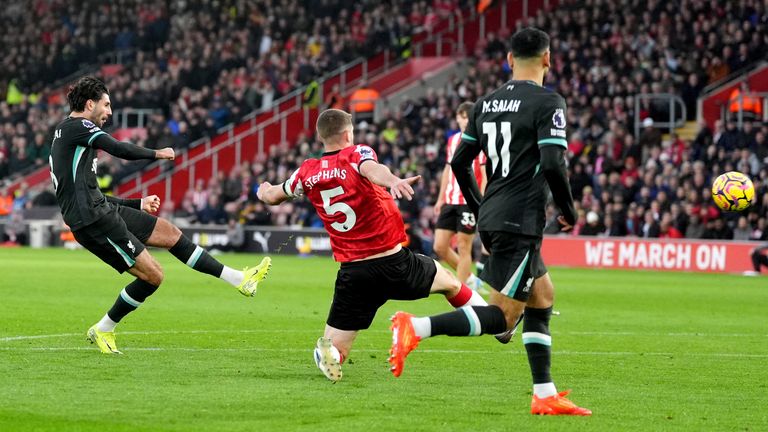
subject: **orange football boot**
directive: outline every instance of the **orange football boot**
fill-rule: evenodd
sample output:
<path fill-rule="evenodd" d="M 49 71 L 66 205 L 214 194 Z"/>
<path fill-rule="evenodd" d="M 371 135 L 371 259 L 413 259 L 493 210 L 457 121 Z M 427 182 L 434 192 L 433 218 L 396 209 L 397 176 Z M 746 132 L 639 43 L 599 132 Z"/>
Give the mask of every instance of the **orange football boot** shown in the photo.
<path fill-rule="evenodd" d="M 390 328 L 393 332 L 392 337 L 393 342 L 390 351 L 389 363 L 392 365 L 390 369 L 395 377 L 399 377 L 403 370 L 405 359 L 409 353 L 417 347 L 421 338 L 416 335 L 411 320 L 412 314 L 404 312 L 398 312 L 391 318 L 392 324 Z"/>
<path fill-rule="evenodd" d="M 534 394 L 531 405 L 531 414 L 538 415 L 568 415 L 589 416 L 592 414 L 591 410 L 577 406 L 564 396 L 570 393 L 570 390 L 566 390 L 556 395 L 545 398 L 538 398 Z"/>

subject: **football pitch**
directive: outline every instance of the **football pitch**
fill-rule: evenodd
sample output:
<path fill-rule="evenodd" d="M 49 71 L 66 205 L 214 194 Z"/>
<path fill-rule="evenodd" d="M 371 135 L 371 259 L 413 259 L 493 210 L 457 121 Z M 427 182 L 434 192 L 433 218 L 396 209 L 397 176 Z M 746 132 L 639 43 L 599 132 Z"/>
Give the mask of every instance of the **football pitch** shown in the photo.
<path fill-rule="evenodd" d="M 119 275 L 85 251 L 0 249 L 0 431 L 320 431 L 519 431 L 632 431 L 756 431 L 768 429 L 768 411 L 764 408 L 768 391 L 768 279 L 739 276 L 550 268 L 557 293 L 555 308 L 561 315 L 552 317 L 553 375 L 559 390 L 572 389 L 571 400 L 594 411 L 592 418 L 536 417 L 529 415 L 531 386 L 526 354 L 518 336 L 504 347 L 492 337 L 427 339 L 409 357 L 402 377 L 396 379 L 388 372 L 389 316 L 398 309 L 425 315 L 451 310 L 441 295 L 416 302 L 391 302 L 382 308 L 370 329 L 360 334 L 340 382 L 332 385 L 313 364 L 312 349 L 321 334 L 332 295 L 337 264 L 330 259 L 274 256 L 273 270 L 254 298 L 245 298 L 226 283 L 188 269 L 167 253 L 154 251 L 167 273 L 163 286 L 137 311 L 127 317 L 118 328 L 118 345 L 124 356 L 105 356 L 85 341 L 85 331 L 104 314 L 130 277 Z M 217 258 L 235 268 L 258 263 L 259 256 L 226 254 Z"/>

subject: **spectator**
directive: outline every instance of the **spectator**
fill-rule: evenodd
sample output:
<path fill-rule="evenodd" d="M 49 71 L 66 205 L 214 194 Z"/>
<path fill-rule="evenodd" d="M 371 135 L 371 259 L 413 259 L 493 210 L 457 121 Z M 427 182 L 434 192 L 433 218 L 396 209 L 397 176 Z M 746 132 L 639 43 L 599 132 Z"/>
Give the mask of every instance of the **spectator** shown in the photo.
<path fill-rule="evenodd" d="M 747 218 L 743 216 L 738 217 L 737 227 L 733 231 L 733 240 L 742 241 L 746 241 L 750 240 L 752 235 L 752 231 L 753 231 L 749 225 Z"/>
<path fill-rule="evenodd" d="M 27 245 L 27 228 L 23 218 L 23 211 L 13 211 L 10 216 L 10 220 L 4 225 L 3 242 L 7 244 L 20 245 Z"/>
<path fill-rule="evenodd" d="M 227 215 L 222 206 L 219 200 L 219 194 L 212 194 L 207 197 L 207 203 L 197 213 L 198 222 L 202 224 L 227 224 Z"/>
<path fill-rule="evenodd" d="M 703 237 L 704 239 L 725 240 L 729 240 L 733 239 L 734 234 L 732 230 L 726 225 L 724 220 L 720 218 L 708 222 L 707 227 L 704 232 Z"/>
<path fill-rule="evenodd" d="M 655 219 L 652 210 L 647 210 L 644 214 L 644 220 L 643 224 L 641 228 L 642 238 L 658 238 L 660 234 L 660 229 L 659 225 Z"/>
<path fill-rule="evenodd" d="M 643 127 L 643 131 L 641 133 L 639 143 L 640 147 L 646 152 L 652 148 L 661 146 L 662 136 L 661 132 L 654 126 L 654 120 L 650 117 L 644 119 L 642 123 Z"/>
<path fill-rule="evenodd" d="M 376 103 L 380 96 L 378 91 L 370 87 L 367 82 L 363 82 L 351 95 L 349 104 L 351 113 L 354 117 L 354 121 L 357 123 L 365 121 L 368 122 L 372 122 Z"/>

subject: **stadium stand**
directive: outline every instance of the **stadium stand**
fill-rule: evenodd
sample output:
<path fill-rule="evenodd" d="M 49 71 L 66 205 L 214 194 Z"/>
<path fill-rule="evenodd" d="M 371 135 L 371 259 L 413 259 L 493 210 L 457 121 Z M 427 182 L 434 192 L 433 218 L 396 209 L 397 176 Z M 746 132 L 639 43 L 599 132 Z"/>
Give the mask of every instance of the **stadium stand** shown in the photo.
<path fill-rule="evenodd" d="M 768 209 L 768 125 L 761 119 L 745 121 L 740 129 L 731 118 L 700 129 L 692 139 L 665 133 L 656 125 L 670 116 L 663 106 L 644 102 L 635 114 L 635 95 L 643 93 L 672 93 L 684 99 L 689 119 L 695 118 L 696 102 L 705 86 L 746 68 L 768 54 L 768 15 L 762 1 L 714 2 L 684 1 L 680 3 L 592 0 L 559 2 L 559 8 L 517 25 L 537 25 L 552 34 L 553 69 L 545 83 L 567 97 L 571 182 L 580 217 L 574 234 L 612 236 L 768 239 L 766 224 Z M 221 26 L 238 26 L 237 22 L 202 12 L 184 20 L 169 20 L 168 35 L 178 35 L 187 28 L 193 35 L 153 49 L 137 51 L 134 60 L 107 81 L 115 90 L 115 99 L 134 106 L 160 106 L 165 110 L 148 124 L 147 145 L 183 147 L 195 137 L 214 133 L 218 125 L 240 118 L 245 112 L 267 106 L 267 101 L 296 86 L 370 44 L 385 44 L 382 14 L 391 13 L 364 1 L 357 17 L 341 16 L 354 24 L 365 23 L 366 31 L 342 24 L 325 36 L 326 44 L 314 45 L 320 30 L 297 24 L 290 38 L 279 31 L 281 18 L 260 16 L 270 24 L 257 39 L 250 29 L 222 33 Z M 473 100 L 509 79 L 509 69 L 502 60 L 510 30 L 487 34 L 470 55 L 470 73 L 384 114 L 379 120 L 358 126 L 358 139 L 375 147 L 380 159 L 401 174 L 418 173 L 424 176 L 416 202 L 400 203 L 414 237 L 422 240 L 427 251 L 433 225 L 432 205 L 438 189 L 438 174 L 443 167 L 445 139 L 454 131 L 453 108 L 465 100 Z M 224 213 L 246 224 L 316 226 L 320 223 L 307 203 L 300 201 L 273 210 L 256 201 L 254 187 L 263 180 L 276 181 L 286 178 L 302 159 L 317 155 L 321 148 L 312 136 L 303 134 L 289 146 L 270 146 L 269 153 L 210 180 L 198 179 L 180 203 L 166 202 L 163 212 L 193 224 Z M 54 105 L 0 103 L 0 178 L 40 159 L 41 151 L 27 144 L 48 132 L 40 126 L 58 112 Z M 739 215 L 721 213 L 711 202 L 708 186 L 716 174 L 733 169 L 749 174 L 755 183 L 758 199 L 749 212 Z M 437 5 L 421 1 L 389 21 L 413 30 L 433 23 L 441 9 Z M 182 53 L 199 46 L 230 57 L 234 66 L 213 68 L 205 63 L 189 64 Z M 302 2 L 293 1 L 288 9 L 301 24 Z M 340 49 L 340 58 L 332 61 L 323 56 Z M 10 119 L 26 118 L 33 131 Z M 262 48 L 276 60 L 264 64 Z M 635 137 L 635 117 L 641 120 L 639 136 Z M 169 52 L 181 53 L 174 66 Z M 236 38 L 230 45 L 211 42 Z M 265 36 L 271 40 L 270 50 L 264 47 Z M 137 45 L 140 38 L 124 37 Z M 312 58 L 313 48 L 323 53 Z M 38 156 L 18 157 L 21 152 Z M 553 208 L 547 217 L 555 219 Z"/>
<path fill-rule="evenodd" d="M 170 143 L 181 149 L 200 137 L 214 135 L 219 128 L 242 119 L 248 112 L 269 108 L 277 98 L 364 54 L 372 55 L 387 47 L 396 46 L 401 38 L 431 25 L 440 10 L 421 2 L 396 1 L 389 7 L 374 1 L 357 2 L 350 8 L 341 0 L 324 1 L 320 8 L 313 2 L 300 0 L 247 2 L 202 0 L 170 3 L 156 0 L 129 0 L 106 5 L 95 1 L 83 2 L 77 6 L 63 2 L 35 1 L 29 14 L 28 1 L 10 0 L 0 13 L 0 22 L 21 24 L 3 25 L 0 36 L 5 45 L 14 47 L 4 59 L 0 75 L 0 123 L 4 131 L 0 146 L 0 179 L 46 164 L 32 143 L 41 140 L 47 143 L 51 128 L 66 111 L 64 94 L 72 73 L 83 73 L 83 65 L 110 64 L 97 70 L 110 89 L 117 109 L 123 108 L 156 110 L 157 114 L 150 117 L 144 134 L 128 136 L 140 143 L 153 147 Z M 135 165 L 114 168 L 123 176 L 144 166 Z"/>
<path fill-rule="evenodd" d="M 670 114 L 652 105 L 641 106 L 642 131 L 637 140 L 633 134 L 635 93 L 667 92 L 683 96 L 695 115 L 695 102 L 704 86 L 765 56 L 768 40 L 766 13 L 759 2 L 713 3 L 686 2 L 686 13 L 678 14 L 659 3 L 595 2 L 564 2 L 553 16 L 541 14 L 532 22 L 550 32 L 555 40 L 552 48 L 555 67 L 546 83 L 566 96 L 569 104 L 571 183 L 581 217 L 573 234 L 589 235 L 728 239 L 736 237 L 764 241 L 768 236 L 765 228 L 768 209 L 768 126 L 761 121 L 745 122 L 740 131 L 733 121 L 717 122 L 713 131 L 703 127 L 695 138 L 687 141 L 673 134 L 664 136 L 652 121 Z M 478 46 L 469 76 L 444 89 L 430 92 L 423 100 L 413 101 L 361 131 L 359 139 L 375 147 L 381 159 L 404 175 L 417 172 L 425 177 L 417 203 L 404 203 L 403 213 L 425 242 L 431 244 L 432 216 L 430 209 L 437 190 L 437 175 L 442 167 L 444 139 L 456 130 L 451 109 L 464 100 L 473 100 L 508 79 L 508 68 L 498 61 L 507 50 L 503 40 L 490 34 L 484 46 Z M 721 213 L 712 203 L 708 186 L 717 174 L 733 169 L 748 173 L 757 185 L 757 204 L 744 215 Z M 317 151 L 317 144 L 305 136 L 294 148 L 275 155 L 249 172 L 252 186 L 263 180 L 277 181 L 297 166 L 297 162 Z M 272 224 L 297 223 L 310 227 L 318 224 L 312 213 L 298 201 L 296 208 L 272 215 Z M 635 14 L 623 15 L 617 11 L 630 6 Z M 627 22 L 615 20 L 624 15 Z M 736 53 L 749 53 L 740 59 Z M 638 31 L 625 32 L 627 26 Z M 254 220 L 250 214 L 243 221 Z M 216 193 L 216 182 L 210 193 Z"/>

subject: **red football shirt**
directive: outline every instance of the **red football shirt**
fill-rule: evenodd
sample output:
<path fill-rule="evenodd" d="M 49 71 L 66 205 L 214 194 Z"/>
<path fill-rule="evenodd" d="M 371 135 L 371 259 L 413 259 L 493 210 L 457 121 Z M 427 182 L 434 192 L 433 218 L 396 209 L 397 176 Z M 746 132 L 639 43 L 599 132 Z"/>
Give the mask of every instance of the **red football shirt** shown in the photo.
<path fill-rule="evenodd" d="M 283 185 L 284 192 L 291 197 L 305 195 L 315 208 L 329 234 L 334 257 L 338 262 L 346 262 L 360 259 L 389 250 L 406 240 L 405 227 L 399 211 L 392 197 L 383 187 L 376 185 L 359 173 L 359 166 L 363 163 L 378 163 L 375 152 L 370 147 L 363 145 L 356 145 L 337 151 L 324 154 L 321 159 L 306 159 L 302 164 Z"/>
<path fill-rule="evenodd" d="M 454 173 L 451 169 L 447 187 L 444 194 L 444 203 L 450 205 L 466 205 L 466 201 L 460 189 Z M 447 154 L 446 163 L 450 163 L 461 141 L 461 132 L 458 132 L 449 138 L 446 150 Z M 482 171 L 486 162 L 486 157 L 484 152 L 480 152 L 473 162 L 473 168 L 478 185 L 481 185 L 482 179 Z"/>

